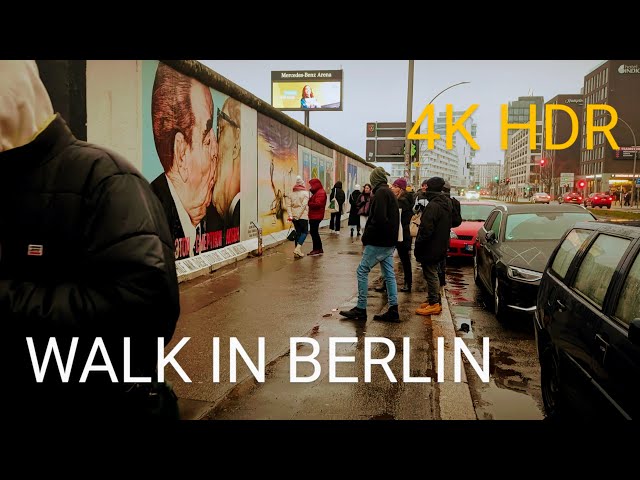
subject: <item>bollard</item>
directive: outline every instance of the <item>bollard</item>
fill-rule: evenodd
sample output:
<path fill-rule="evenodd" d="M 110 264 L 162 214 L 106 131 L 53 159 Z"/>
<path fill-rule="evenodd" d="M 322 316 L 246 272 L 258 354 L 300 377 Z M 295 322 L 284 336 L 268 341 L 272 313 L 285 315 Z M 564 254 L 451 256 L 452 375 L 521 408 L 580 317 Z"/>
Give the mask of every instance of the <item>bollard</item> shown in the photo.
<path fill-rule="evenodd" d="M 263 252 L 262 233 L 262 229 L 261 227 L 257 227 L 258 237 L 258 248 L 257 253 L 258 251 L 258 256 L 262 256 Z"/>

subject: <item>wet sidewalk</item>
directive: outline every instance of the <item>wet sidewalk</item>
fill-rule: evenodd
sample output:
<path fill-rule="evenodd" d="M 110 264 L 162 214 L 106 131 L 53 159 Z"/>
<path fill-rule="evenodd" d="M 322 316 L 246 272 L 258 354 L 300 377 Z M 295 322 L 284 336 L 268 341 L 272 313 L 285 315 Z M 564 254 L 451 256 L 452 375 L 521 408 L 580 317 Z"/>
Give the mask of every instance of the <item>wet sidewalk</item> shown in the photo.
<path fill-rule="evenodd" d="M 453 348 L 455 330 L 446 301 L 443 314 L 433 318 L 416 315 L 415 310 L 426 297 L 426 287 L 421 271 L 414 262 L 414 288 L 412 293 L 399 293 L 401 324 L 373 321 L 373 315 L 388 309 L 386 294 L 373 291 L 379 283 L 380 271 L 378 266 L 370 274 L 367 323 L 342 319 L 338 312 L 353 307 L 357 301 L 356 269 L 361 257 L 362 245 L 358 237 L 349 237 L 349 229 L 343 227 L 340 235 L 331 235 L 326 228 L 321 230 L 324 255 L 294 259 L 291 241 L 266 251 L 263 257 L 247 259 L 181 285 L 181 316 L 167 353 L 184 337 L 191 338 L 175 357 L 192 382 L 184 383 L 172 368 L 167 368 L 167 378 L 173 383 L 180 400 L 182 418 L 188 419 L 387 419 L 476 419 L 467 383 L 453 383 Z M 320 352 L 317 357 L 321 370 L 319 378 L 311 383 L 290 383 L 289 344 L 291 337 L 310 337 L 319 342 Z M 396 348 L 396 355 L 388 364 L 398 382 L 391 382 L 380 365 L 373 365 L 371 382 L 364 382 L 364 344 L 367 337 L 387 337 Z M 238 355 L 236 383 L 230 381 L 229 337 L 236 337 L 254 363 L 258 363 L 258 337 L 265 337 L 266 380 L 258 384 L 243 360 Z M 358 383 L 329 383 L 329 337 L 351 337 L 356 340 L 337 344 L 338 356 L 355 356 L 355 362 L 337 363 L 336 375 L 358 377 Z M 432 383 L 403 383 L 403 340 L 406 336 L 410 339 L 410 376 L 431 376 Z M 444 337 L 445 383 L 436 383 L 437 337 Z M 213 337 L 220 340 L 219 381 L 213 379 Z M 386 345 L 374 344 L 372 358 L 384 358 L 388 351 Z M 303 376 L 313 373 L 310 363 L 299 363 L 298 375 Z M 298 355 L 311 354 L 310 344 L 299 344 Z M 395 257 L 398 284 L 403 285 L 401 264 Z M 312 249 L 310 240 L 302 247 L 305 253 Z"/>

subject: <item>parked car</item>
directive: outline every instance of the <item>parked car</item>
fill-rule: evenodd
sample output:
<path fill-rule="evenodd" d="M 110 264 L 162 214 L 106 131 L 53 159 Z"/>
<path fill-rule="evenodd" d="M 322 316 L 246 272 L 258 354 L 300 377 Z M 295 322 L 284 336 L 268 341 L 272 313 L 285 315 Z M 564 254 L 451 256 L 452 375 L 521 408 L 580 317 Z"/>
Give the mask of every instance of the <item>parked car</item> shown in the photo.
<path fill-rule="evenodd" d="M 558 202 L 561 203 L 565 203 L 582 204 L 583 200 L 583 198 L 581 194 L 574 192 L 572 192 L 558 197 Z"/>
<path fill-rule="evenodd" d="M 591 193 L 584 201 L 584 206 L 587 207 L 593 207 L 591 208 L 599 207 L 601 208 L 606 207 L 610 209 L 614 198 L 612 195 L 608 195 L 604 193 Z"/>
<path fill-rule="evenodd" d="M 535 203 L 544 203 L 549 204 L 551 200 L 551 196 L 549 194 L 542 192 L 536 192 L 532 197 L 532 202 Z"/>
<path fill-rule="evenodd" d="M 519 311 L 534 314 L 539 282 L 550 255 L 566 231 L 579 221 L 595 221 L 595 217 L 581 206 L 569 205 L 551 205 L 545 206 L 526 204 L 512 205 L 497 205 L 478 232 L 478 244 L 475 250 L 474 263 L 474 281 L 493 296 L 493 308 L 498 321 L 505 321 L 509 312 Z"/>
<path fill-rule="evenodd" d="M 575 415 L 585 418 L 611 418 L 640 419 L 640 284 L 640 221 L 621 223 L 579 223 L 567 232 L 551 256 L 540 283 L 534 322 L 538 355 L 541 367 L 541 387 L 545 411 L 548 417 L 567 417 Z"/>
<path fill-rule="evenodd" d="M 461 210 L 462 224 L 450 230 L 450 244 L 448 252 L 449 257 L 459 256 L 466 257 L 474 257 L 475 246 L 478 231 L 482 226 L 495 206 L 496 204 L 476 202 L 461 202 Z"/>
<path fill-rule="evenodd" d="M 480 195 L 477 191 L 473 190 L 471 191 L 466 192 L 465 196 L 467 200 L 473 200 L 471 199 L 478 200 L 479 200 L 480 196 Z"/>

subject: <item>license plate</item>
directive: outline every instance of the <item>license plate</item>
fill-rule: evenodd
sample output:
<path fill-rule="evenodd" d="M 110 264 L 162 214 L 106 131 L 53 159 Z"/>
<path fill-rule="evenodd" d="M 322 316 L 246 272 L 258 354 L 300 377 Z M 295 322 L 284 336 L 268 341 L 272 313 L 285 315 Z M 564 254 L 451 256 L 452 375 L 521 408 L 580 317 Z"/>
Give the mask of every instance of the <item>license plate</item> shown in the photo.
<path fill-rule="evenodd" d="M 470 244 L 465 246 L 465 251 L 472 252 L 474 247 L 472 244 Z"/>

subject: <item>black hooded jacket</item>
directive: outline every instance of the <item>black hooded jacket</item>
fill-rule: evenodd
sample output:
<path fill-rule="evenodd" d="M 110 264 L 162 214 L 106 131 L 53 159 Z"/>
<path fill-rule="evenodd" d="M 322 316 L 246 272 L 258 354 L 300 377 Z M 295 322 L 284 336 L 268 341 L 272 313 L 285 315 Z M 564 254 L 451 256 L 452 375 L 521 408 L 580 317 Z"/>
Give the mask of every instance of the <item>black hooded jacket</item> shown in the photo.
<path fill-rule="evenodd" d="M 398 237 L 400 216 L 398 203 L 395 196 L 387 184 L 384 183 L 374 187 L 368 218 L 362 238 L 362 244 L 383 247 L 392 247 L 396 246 Z"/>
<path fill-rule="evenodd" d="M 429 202 L 423 212 L 421 218 L 421 222 L 415 243 L 414 252 L 416 258 L 419 262 L 429 264 L 435 264 L 446 258 L 450 238 L 450 234 L 452 210 L 452 205 L 448 197 L 440 192 L 431 192 L 427 191 L 426 195 Z"/>
<path fill-rule="evenodd" d="M 125 393 L 123 362 L 123 337 L 131 337 L 131 376 L 153 376 L 157 359 L 157 338 L 162 336 L 167 344 L 173 334 L 179 314 L 179 297 L 172 239 L 162 206 L 138 171 L 117 153 L 77 140 L 61 117 L 57 118 L 29 144 L 0 153 L 0 315 L 4 329 L 4 351 L 10 359 L 4 380 L 19 397 L 21 414 L 31 416 L 45 413 L 57 418 L 90 414 L 90 418 L 127 417 L 130 396 Z M 42 360 L 49 337 L 56 337 L 64 364 L 69 354 L 72 337 L 79 337 L 69 383 L 62 383 L 52 355 L 42 383 L 36 383 L 26 337 L 33 337 L 38 361 Z M 113 384 L 107 372 L 90 372 L 85 383 L 78 382 L 96 337 L 101 337 L 119 382 Z M 105 365 L 100 350 L 92 364 Z"/>

